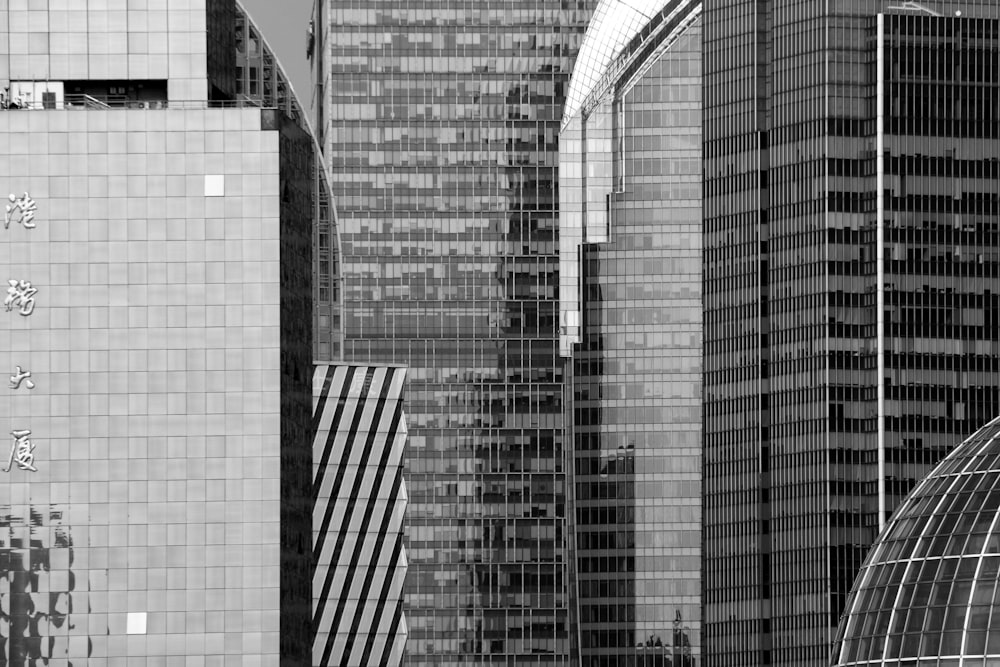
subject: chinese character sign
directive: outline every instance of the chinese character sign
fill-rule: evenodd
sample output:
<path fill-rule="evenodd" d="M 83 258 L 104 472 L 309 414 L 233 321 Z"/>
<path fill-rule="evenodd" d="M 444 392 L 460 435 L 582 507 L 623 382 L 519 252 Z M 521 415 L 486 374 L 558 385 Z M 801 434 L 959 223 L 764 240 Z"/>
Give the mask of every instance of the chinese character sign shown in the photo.
<path fill-rule="evenodd" d="M 30 229 L 35 228 L 34 217 L 38 206 L 26 191 L 21 197 L 17 197 L 13 194 L 9 195 L 8 199 L 10 203 L 6 206 L 5 225 L 6 230 L 12 221 L 20 222 L 25 228 Z"/>
<path fill-rule="evenodd" d="M 13 439 L 7 465 L 2 472 L 10 472 L 16 463 L 19 470 L 37 472 L 34 462 L 34 452 L 35 446 L 30 439 L 31 429 L 17 429 L 10 432 Z M 17 309 L 21 316 L 30 316 L 34 310 L 37 288 L 33 287 L 30 281 L 9 279 L 7 293 L 4 304 L 7 313 Z M 32 229 L 36 227 L 34 219 L 38 206 L 26 191 L 21 197 L 9 194 L 5 217 L 5 229 L 9 229 L 11 222 L 20 223 L 25 229 Z M 29 390 L 34 389 L 36 385 L 31 378 L 32 373 L 17 365 L 15 373 L 9 376 L 9 389 L 16 391 L 23 387 Z"/>
<path fill-rule="evenodd" d="M 11 434 L 13 438 L 9 460 L 7 466 L 2 472 L 9 472 L 15 463 L 20 470 L 38 472 L 34 465 L 34 452 L 35 446 L 30 441 L 31 430 L 12 430 Z"/>
<path fill-rule="evenodd" d="M 30 379 L 31 375 L 31 371 L 22 371 L 22 366 L 18 366 L 15 374 L 10 376 L 10 389 L 19 389 L 23 382 L 27 389 L 34 389 L 35 383 Z"/>
<path fill-rule="evenodd" d="M 5 308 L 9 312 L 18 306 L 21 316 L 30 316 L 34 309 L 34 296 L 37 292 L 37 289 L 32 287 L 30 281 L 18 280 L 8 280 L 9 285 L 4 303 Z"/>

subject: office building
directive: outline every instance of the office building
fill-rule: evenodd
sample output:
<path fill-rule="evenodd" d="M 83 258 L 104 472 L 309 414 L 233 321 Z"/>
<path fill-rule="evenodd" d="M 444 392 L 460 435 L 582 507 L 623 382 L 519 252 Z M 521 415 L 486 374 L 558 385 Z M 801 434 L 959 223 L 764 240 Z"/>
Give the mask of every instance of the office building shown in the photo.
<path fill-rule="evenodd" d="M 834 648 L 831 664 L 839 666 L 877 667 L 905 664 L 921 667 L 928 665 L 955 667 L 963 664 L 990 665 L 1000 661 L 1000 598 L 996 587 L 1000 574 L 1000 527 L 996 524 L 1000 505 L 1000 480 L 997 463 L 1000 458 L 1000 419 L 995 419 L 966 440 L 927 476 L 897 510 L 873 547 L 852 589 Z"/>
<path fill-rule="evenodd" d="M 409 566 L 404 595 L 408 630 L 407 665 L 569 665 L 571 653 L 567 462 L 563 364 L 558 347 L 558 292 L 557 140 L 571 69 L 594 3 L 589 1 L 521 0 L 498 2 L 332 0 L 317 2 L 313 56 L 319 131 L 337 199 L 342 243 L 345 359 L 350 363 L 407 365 L 408 443 L 404 460 L 408 499 L 405 533 Z"/>
<path fill-rule="evenodd" d="M 704 10 L 705 292 L 705 652 L 707 665 L 826 665 L 836 625 L 855 577 L 880 528 L 910 490 L 954 445 L 1000 412 L 1000 342 L 998 334 L 997 176 L 997 22 L 1000 12 L 995 2 L 888 3 L 863 1 L 817 7 L 789 2 L 710 2 Z"/>
<path fill-rule="evenodd" d="M 400 404 L 403 370 L 339 365 L 338 247 L 333 200 L 307 120 L 259 31 L 238 4 L 224 0 L 193 0 L 178 7 L 154 0 L 141 3 L 109 2 L 76 9 L 59 2 L 5 3 L 0 12 L 8 50 L 0 60 L 2 87 L 0 180 L 9 194 L 0 251 L 7 276 L 0 357 L 8 375 L 6 410 L 9 450 L 0 471 L 0 664 L 213 665 L 341 664 L 324 656 L 356 649 L 384 664 L 398 664 L 406 636 L 398 582 L 406 573 L 399 531 L 406 495 L 399 476 L 405 432 Z M 363 478 L 366 492 L 349 496 L 369 513 L 372 523 L 325 525 L 322 518 L 330 505 L 347 515 L 342 481 L 355 489 Z M 338 619 L 321 614 L 331 588 L 350 568 L 360 585 L 337 590 Z M 316 375 L 332 379 L 312 385 L 315 358 L 325 359 Z M 382 612 L 385 624 L 361 622 Z"/>
<path fill-rule="evenodd" d="M 701 2 L 659 1 L 641 3 L 605 0 L 598 5 L 585 36 L 569 86 L 560 137 L 560 343 L 571 369 L 565 381 L 571 394 L 572 492 L 572 547 L 580 663 L 587 667 L 663 665 L 691 667 L 701 663 L 701 368 L 702 364 L 701 251 Z"/>

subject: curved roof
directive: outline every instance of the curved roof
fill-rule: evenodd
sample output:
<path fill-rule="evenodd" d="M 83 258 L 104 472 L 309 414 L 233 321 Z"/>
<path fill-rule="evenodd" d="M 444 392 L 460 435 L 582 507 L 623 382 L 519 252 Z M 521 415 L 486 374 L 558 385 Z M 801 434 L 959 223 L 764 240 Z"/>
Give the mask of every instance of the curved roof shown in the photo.
<path fill-rule="evenodd" d="M 604 77 L 612 63 L 658 14 L 665 11 L 679 12 L 693 5 L 700 5 L 700 1 L 688 0 L 601 0 L 591 19 L 575 63 L 569 86 L 563 118 L 563 125 L 584 107 L 585 102 Z"/>
<path fill-rule="evenodd" d="M 1000 418 L 995 419 L 962 443 L 917 486 L 889 521 L 863 565 L 847 603 L 835 643 L 832 664 L 840 666 L 898 666 L 903 658 L 928 660 L 902 663 L 916 666 L 946 664 L 944 659 L 977 656 L 977 664 L 982 664 L 983 656 L 1000 661 L 1000 589 L 996 588 L 1000 567 Z"/>
<path fill-rule="evenodd" d="M 315 139 L 315 135 L 307 114 L 303 112 L 304 107 L 300 103 L 291 83 L 275 52 L 268 43 L 262 32 L 240 0 L 236 0 L 235 4 L 236 10 L 245 20 L 255 38 L 259 40 L 263 53 L 267 54 L 273 61 L 275 65 L 272 74 L 274 78 L 273 92 L 270 99 L 259 99 L 255 100 L 268 105 L 273 105 L 284 111 Z M 249 98 L 253 99 L 265 97 L 261 94 L 255 96 L 245 95 Z"/>
<path fill-rule="evenodd" d="M 258 86 L 258 92 L 252 95 L 248 92 L 243 96 L 267 107 L 274 107 L 283 111 L 309 135 L 314 145 L 314 182 L 316 199 L 313 224 L 320 229 L 330 230 L 330 245 L 323 249 L 317 242 L 314 247 L 314 327 L 318 341 L 330 343 L 332 352 L 329 359 L 339 359 L 342 354 L 342 330 L 338 324 L 343 321 L 343 301 L 339 298 L 340 290 L 328 290 L 329 298 L 323 298 L 319 285 L 328 280 L 330 285 L 340 284 L 340 241 L 335 198 L 332 191 L 330 174 L 308 116 L 304 111 L 286 74 L 273 50 L 241 1 L 235 0 L 236 12 L 246 23 L 248 37 L 258 41 L 261 49 L 252 55 L 245 49 L 236 54 L 245 72 L 251 70 L 250 64 L 267 79 L 267 85 Z M 331 327 L 318 327 L 318 314 L 328 309 L 340 312 L 331 321 Z M 273 63 L 273 67 L 266 66 L 268 59 Z M 316 358 L 327 358 L 317 352 Z M 326 341 L 328 332 L 331 340 Z"/>

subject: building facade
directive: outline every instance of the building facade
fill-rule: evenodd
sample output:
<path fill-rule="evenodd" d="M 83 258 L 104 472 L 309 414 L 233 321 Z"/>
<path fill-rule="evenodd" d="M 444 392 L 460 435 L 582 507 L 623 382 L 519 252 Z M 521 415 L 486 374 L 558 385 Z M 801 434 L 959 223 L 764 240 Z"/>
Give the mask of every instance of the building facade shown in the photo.
<path fill-rule="evenodd" d="M 567 460 L 563 365 L 558 348 L 558 299 L 557 140 L 571 67 L 593 7 L 590 1 L 521 0 L 502 2 L 332 0 L 316 4 L 314 64 L 321 136 L 338 204 L 342 232 L 345 359 L 351 363 L 406 364 L 409 443 L 404 463 L 409 494 L 404 534 L 410 562 L 404 597 L 408 624 L 407 665 L 462 665 L 479 664 L 568 665 L 571 656 Z"/>
<path fill-rule="evenodd" d="M 692 666 L 701 664 L 701 365 L 702 361 L 701 258 L 701 2 L 632 3 L 609 0 L 599 4 L 590 23 L 572 76 L 560 136 L 560 351 L 568 359 L 572 450 L 572 547 L 580 664 L 587 666 L 652 665 Z"/>
<path fill-rule="evenodd" d="M 317 366 L 313 387 L 315 435 L 313 455 L 313 539 L 316 568 L 313 581 L 314 631 L 312 665 L 401 665 L 408 634 L 402 603 L 402 592 L 407 571 L 406 552 L 403 543 L 403 522 L 407 498 L 402 465 L 406 436 L 403 396 L 406 369 L 389 367 L 362 367 L 342 364 Z"/>
<path fill-rule="evenodd" d="M 710 665 L 827 665 L 832 634 L 862 560 L 886 519 L 911 489 L 952 446 L 1000 412 L 996 295 L 1000 289 L 997 265 L 996 105 L 996 33 L 997 5 L 989 2 L 889 3 L 856 1 L 804 14 L 796 2 L 705 2 L 705 595 L 706 651 Z"/>
<path fill-rule="evenodd" d="M 233 0 L 192 0 L 181 7 L 150 3 L 103 3 L 80 9 L 53 2 L 5 3 L 0 13 L 5 29 L 0 130 L 7 148 L 0 162 L 0 178 L 10 193 L 0 245 L 7 282 L 0 357 L 9 374 L 5 416 L 9 443 L 0 491 L 0 664 L 205 665 L 342 664 L 323 650 L 359 650 L 385 664 L 398 664 L 406 636 L 399 591 L 406 564 L 398 534 L 406 496 L 398 472 L 406 433 L 400 406 L 404 372 L 340 365 L 338 238 L 332 197 L 308 122 L 258 28 Z M 368 485 L 352 496 L 367 504 L 369 523 L 324 526 L 309 521 L 343 500 L 328 479 Z M 323 614 L 333 582 L 373 554 L 387 549 L 335 603 L 355 611 L 339 620 Z M 331 383 L 320 382 L 311 405 L 314 358 Z M 367 625 L 377 606 L 387 621 Z M 332 395 L 331 411 L 313 410 Z M 329 558 L 328 544 L 349 556 Z"/>
<path fill-rule="evenodd" d="M 8 285 L 2 358 L 14 378 L 7 388 L 6 429 L 11 449 L 0 488 L 5 564 L 3 654 L 8 664 L 84 664 L 133 665 L 195 655 L 213 664 L 253 658 L 262 664 L 308 660 L 310 553 L 295 547 L 310 543 L 309 497 L 299 491 L 309 484 L 311 332 L 310 311 L 311 182 L 307 176 L 312 144 L 308 134 L 276 109 L 210 108 L 194 79 L 181 79 L 176 89 L 184 103 L 173 109 L 171 72 L 151 67 L 144 75 L 165 90 L 164 109 L 95 108 L 56 96 L 52 109 L 25 102 L 0 114 L 6 151 L 0 173 L 14 199 L 2 243 Z M 28 55 L 22 64 L 11 58 L 10 87 L 53 86 L 67 76 L 51 58 L 45 72 Z M 78 81 L 90 76 L 129 82 L 126 59 L 103 57 L 106 67 L 68 74 Z M 186 12 L 183 20 L 196 31 L 205 7 Z M 41 13 L 55 28 L 68 12 L 52 9 Z M 35 19 L 12 9 L 6 12 L 11 26 Z M 108 12 L 92 11 L 91 21 L 112 21 Z"/>

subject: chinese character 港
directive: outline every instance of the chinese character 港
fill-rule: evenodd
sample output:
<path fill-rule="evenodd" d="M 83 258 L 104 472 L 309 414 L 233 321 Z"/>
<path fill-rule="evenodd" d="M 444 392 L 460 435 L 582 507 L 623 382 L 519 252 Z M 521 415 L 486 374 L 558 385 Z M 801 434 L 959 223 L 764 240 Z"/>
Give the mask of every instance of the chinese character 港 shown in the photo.
<path fill-rule="evenodd" d="M 7 291 L 8 295 L 4 302 L 5 307 L 8 312 L 14 308 L 19 306 L 19 311 L 22 316 L 28 316 L 33 312 L 34 306 L 34 296 L 37 292 L 37 289 L 32 287 L 29 281 L 19 280 L 8 280 L 9 287 Z"/>
<path fill-rule="evenodd" d="M 7 467 L 2 472 L 9 472 L 15 462 L 20 470 L 28 470 L 34 472 L 38 472 L 34 465 L 34 456 L 33 451 L 35 447 L 29 438 L 31 430 L 14 430 L 10 432 L 14 439 Z"/>
<path fill-rule="evenodd" d="M 35 383 L 30 379 L 31 375 L 31 371 L 22 371 L 22 367 L 18 366 L 17 367 L 16 373 L 10 377 L 10 389 L 19 389 L 23 381 L 27 389 L 32 389 L 35 387 Z"/>
<path fill-rule="evenodd" d="M 19 199 L 14 194 L 10 194 L 8 198 L 11 203 L 6 206 L 5 229 L 9 228 L 11 222 L 15 211 L 19 211 L 20 215 L 17 221 L 21 223 L 25 228 L 30 229 L 35 227 L 33 220 L 38 206 L 26 191 Z"/>

